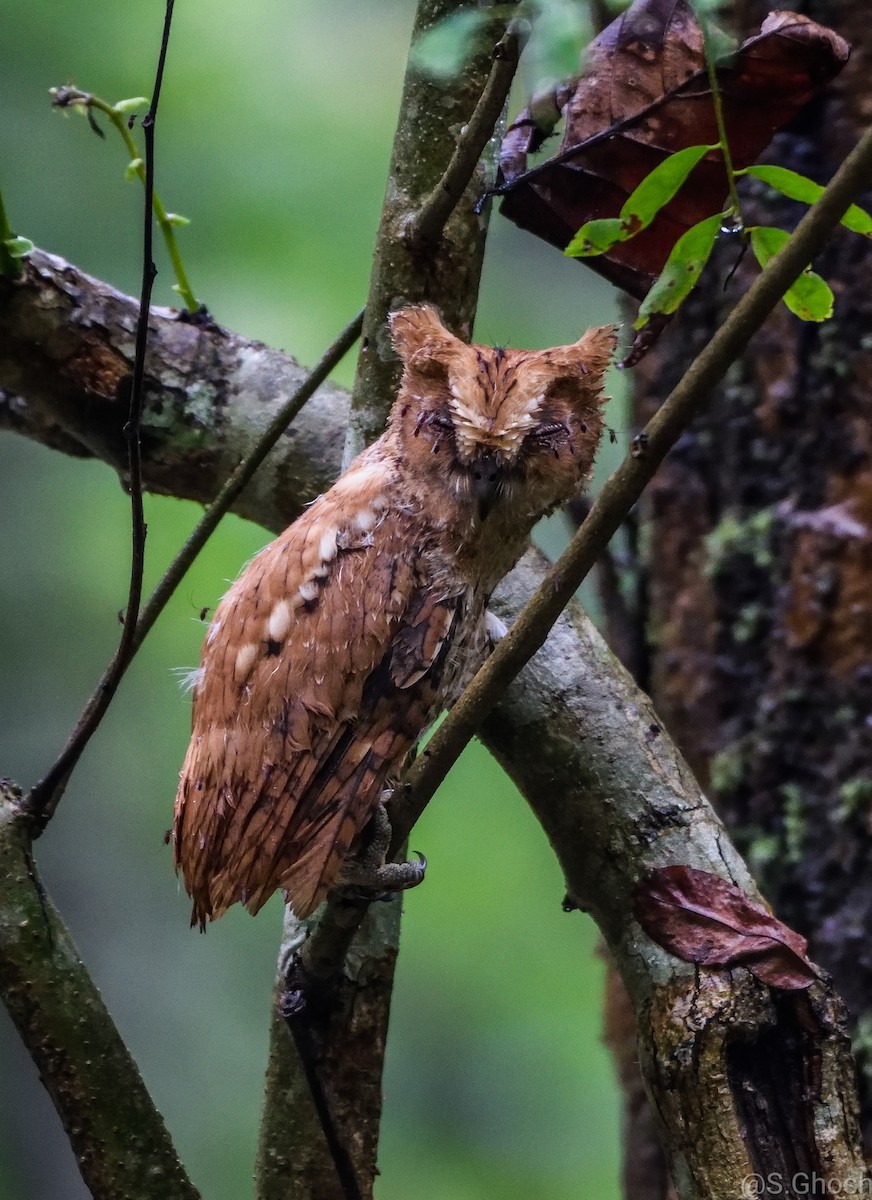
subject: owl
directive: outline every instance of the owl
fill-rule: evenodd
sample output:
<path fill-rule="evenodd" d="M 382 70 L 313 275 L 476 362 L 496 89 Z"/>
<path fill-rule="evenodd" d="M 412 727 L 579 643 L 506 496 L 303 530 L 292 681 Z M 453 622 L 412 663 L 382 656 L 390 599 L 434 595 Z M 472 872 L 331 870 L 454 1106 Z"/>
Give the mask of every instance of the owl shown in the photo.
<path fill-rule="evenodd" d="M 534 522 L 577 492 L 591 467 L 602 428 L 602 379 L 615 345 L 614 326 L 590 329 L 576 343 L 537 352 L 468 345 L 445 329 L 434 307 L 404 307 L 391 316 L 391 336 L 404 370 L 387 429 L 305 513 L 253 559 L 216 608 L 194 679 L 192 737 L 181 773 L 173 830 L 174 859 L 193 901 L 192 924 L 217 918 L 238 900 L 254 914 L 278 888 L 300 918 L 310 915 L 333 887 L 354 884 L 399 890 L 421 880 L 421 863 L 383 863 L 389 834 L 382 797 L 425 728 L 456 699 L 481 662 L 489 644 L 486 616 L 489 595 L 525 550 Z"/>

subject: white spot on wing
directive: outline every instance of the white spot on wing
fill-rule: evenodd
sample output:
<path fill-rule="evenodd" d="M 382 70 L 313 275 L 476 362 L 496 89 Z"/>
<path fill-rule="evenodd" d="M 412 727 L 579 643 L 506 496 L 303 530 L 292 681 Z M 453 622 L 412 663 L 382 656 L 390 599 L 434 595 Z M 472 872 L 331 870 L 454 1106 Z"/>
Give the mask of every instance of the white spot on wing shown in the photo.
<path fill-rule="evenodd" d="M 322 563 L 328 563 L 336 557 L 337 553 L 337 530 L 334 528 L 329 528 L 322 534 L 319 544 L 319 554 Z"/>
<path fill-rule="evenodd" d="M 291 617 L 291 610 L 288 601 L 284 599 L 275 604 L 268 621 L 267 634 L 269 639 L 275 641 L 282 641 L 286 636 L 290 627 Z"/>
<path fill-rule="evenodd" d="M 375 511 L 371 508 L 365 508 L 358 511 L 355 515 L 352 522 L 354 529 L 362 533 L 366 533 L 373 529 L 376 523 L 377 517 Z"/>
<path fill-rule="evenodd" d="M 304 602 L 310 602 L 316 599 L 319 593 L 319 587 L 317 583 L 309 581 L 302 584 L 299 589 L 299 595 Z"/>
<path fill-rule="evenodd" d="M 251 643 L 246 643 L 239 650 L 237 654 L 234 666 L 234 678 L 236 682 L 241 683 L 247 678 L 254 663 L 257 653 L 257 648 L 255 644 Z"/>

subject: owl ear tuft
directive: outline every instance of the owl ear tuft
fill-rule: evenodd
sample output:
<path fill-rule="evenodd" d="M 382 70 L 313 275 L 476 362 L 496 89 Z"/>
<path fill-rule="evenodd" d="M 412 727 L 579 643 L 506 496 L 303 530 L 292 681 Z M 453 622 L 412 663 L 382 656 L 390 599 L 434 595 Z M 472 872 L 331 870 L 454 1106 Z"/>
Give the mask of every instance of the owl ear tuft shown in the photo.
<path fill-rule="evenodd" d="M 587 329 L 576 342 L 568 345 L 557 347 L 545 352 L 555 367 L 564 367 L 567 373 L 586 377 L 590 385 L 596 385 L 605 372 L 612 360 L 617 344 L 617 325 L 607 325 Z"/>
<path fill-rule="evenodd" d="M 458 339 L 445 328 L 437 310 L 432 305 L 422 305 L 403 308 L 391 313 L 389 318 L 392 340 L 395 349 L 405 363 L 409 363 L 411 359 L 423 351 L 425 356 L 437 355 L 445 349 L 458 343 Z"/>
<path fill-rule="evenodd" d="M 520 368 L 526 376 L 528 390 L 539 388 L 551 392 L 560 385 L 570 384 L 573 391 L 594 397 L 599 393 L 602 383 L 602 378 L 613 357 L 617 342 L 617 327 L 613 325 L 590 328 L 574 343 L 531 353 Z"/>

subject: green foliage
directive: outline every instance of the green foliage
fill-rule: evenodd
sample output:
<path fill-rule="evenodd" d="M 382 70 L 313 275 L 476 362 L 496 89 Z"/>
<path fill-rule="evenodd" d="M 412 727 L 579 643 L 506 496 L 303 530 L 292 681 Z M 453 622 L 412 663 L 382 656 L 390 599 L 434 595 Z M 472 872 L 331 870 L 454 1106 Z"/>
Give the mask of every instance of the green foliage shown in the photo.
<path fill-rule="evenodd" d="M 648 323 L 654 314 L 671 314 L 675 312 L 694 287 L 708 259 L 721 228 L 722 220 L 721 214 L 717 214 L 691 227 L 675 244 L 660 275 L 641 304 L 634 328 L 641 329 Z"/>
<path fill-rule="evenodd" d="M 822 277 L 807 268 L 783 296 L 783 301 L 794 314 L 806 321 L 823 321 L 832 316 L 834 296 L 831 290 Z M 770 259 L 782 248 L 790 236 L 787 231 L 774 227 L 756 226 L 748 230 L 753 251 L 761 267 L 765 268 Z"/>
<path fill-rule="evenodd" d="M 736 171 L 737 176 L 747 175 L 758 179 L 791 199 L 809 204 L 815 203 L 823 193 L 824 188 L 807 177 L 787 168 L 767 165 L 753 165 L 742 170 Z M 872 237 L 872 216 L 856 204 L 851 204 L 840 222 L 850 230 L 867 237 Z"/>
<path fill-rule="evenodd" d="M 569 257 L 592 257 L 606 253 L 617 244 L 631 239 L 648 226 L 683 187 L 695 166 L 711 151 L 720 151 L 727 177 L 729 208 L 694 225 L 674 244 L 662 272 L 643 301 L 634 328 L 641 331 L 653 317 L 673 315 L 693 289 L 708 258 L 720 230 L 733 226 L 749 244 L 763 269 L 788 238 L 787 231 L 766 227 L 744 228 L 736 179 L 746 175 L 759 179 L 792 199 L 813 205 L 825 189 L 807 177 L 783 167 L 754 165 L 738 170 L 734 169 L 725 127 L 715 64 L 714 30 L 705 14 L 718 7 L 717 0 L 698 0 L 694 5 L 702 27 L 706 61 L 720 140 L 713 146 L 693 146 L 676 151 L 655 167 L 628 197 L 618 217 L 589 221 L 579 229 L 564 251 Z M 824 280 L 807 268 L 782 297 L 787 307 L 802 320 L 819 322 L 830 318 L 833 310 L 833 293 Z M 842 225 L 863 236 L 872 237 L 872 215 L 852 204 L 842 219 Z"/>
<path fill-rule="evenodd" d="M 492 20 L 492 10 L 468 8 L 456 11 L 424 32 L 418 39 L 413 49 L 413 60 L 419 69 L 437 78 L 451 78 L 457 75 L 472 52 L 475 42 L 488 21 Z"/>
<path fill-rule="evenodd" d="M 531 35 L 521 64 L 528 91 L 535 92 L 554 80 L 570 77 L 578 72 L 581 53 L 592 35 L 589 7 L 585 0 L 533 0 L 523 7 L 531 25 Z M 495 18 L 509 18 L 514 15 L 514 7 L 496 4 L 462 8 L 435 24 L 418 39 L 413 50 L 413 61 L 419 69 L 439 78 L 452 78 L 459 74 L 485 31 L 493 26 Z M 619 3 L 616 8 L 627 8 L 626 3 Z"/>
<path fill-rule="evenodd" d="M 698 145 L 686 148 L 670 155 L 654 168 L 631 193 L 620 212 L 619 218 L 594 220 L 581 227 L 564 252 L 569 257 L 587 257 L 604 253 L 620 242 L 628 240 L 649 226 L 661 210 L 672 200 L 699 162 L 711 151 L 716 150 L 718 146 Z"/>

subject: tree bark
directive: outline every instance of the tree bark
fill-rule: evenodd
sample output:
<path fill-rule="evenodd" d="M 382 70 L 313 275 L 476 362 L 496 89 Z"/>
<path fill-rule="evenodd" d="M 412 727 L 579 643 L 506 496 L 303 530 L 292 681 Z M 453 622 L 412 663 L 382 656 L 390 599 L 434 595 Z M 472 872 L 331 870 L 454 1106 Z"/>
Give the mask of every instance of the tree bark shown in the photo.
<path fill-rule="evenodd" d="M 872 395 L 868 382 L 872 301 L 872 250 L 866 241 L 843 232 L 814 265 L 836 291 L 835 317 L 821 326 L 803 324 L 781 307 L 750 345 L 711 407 L 694 425 L 651 485 L 644 507 L 652 694 L 664 722 L 717 802 L 741 849 L 779 915 L 809 938 L 813 955 L 830 971 L 847 1003 L 856 1040 L 866 1136 L 872 1131 L 870 1056 L 872 956 L 868 948 L 872 901 L 869 885 L 872 778 Z M 825 182 L 872 113 L 868 13 L 848 0 L 822 0 L 792 7 L 831 26 L 854 43 L 852 59 L 837 83 L 773 143 L 768 158 Z M 637 373 L 636 412 L 643 422 L 721 320 L 724 307 L 747 286 L 753 267 L 743 262 L 725 296 L 718 285 L 736 254 L 728 247 L 676 331 L 667 334 Z M 795 224 L 801 206 L 775 200 L 758 186 L 747 203 L 746 223 Z M 736 6 L 742 25 L 757 26 L 768 5 L 748 0 Z"/>
<path fill-rule="evenodd" d="M 145 1088 L 139 1072 L 86 971 L 68 933 L 40 883 L 31 856 L 29 839 L 17 816 L 18 795 L 6 780 L 0 780 L 0 990 L 9 1012 L 40 1073 L 64 1125 L 85 1182 L 96 1200 L 113 1200 L 134 1196 L 139 1200 L 198 1200 L 198 1194 L 184 1173 L 166 1129 Z"/>

